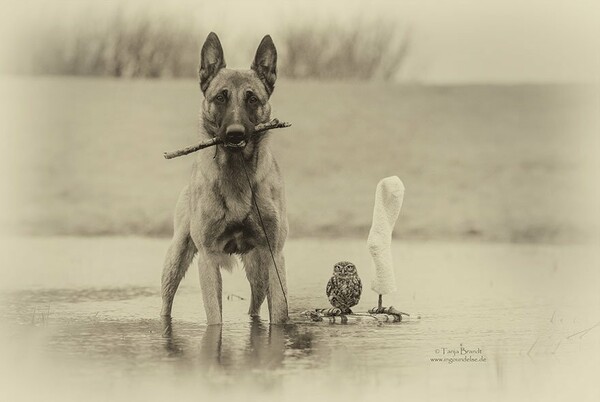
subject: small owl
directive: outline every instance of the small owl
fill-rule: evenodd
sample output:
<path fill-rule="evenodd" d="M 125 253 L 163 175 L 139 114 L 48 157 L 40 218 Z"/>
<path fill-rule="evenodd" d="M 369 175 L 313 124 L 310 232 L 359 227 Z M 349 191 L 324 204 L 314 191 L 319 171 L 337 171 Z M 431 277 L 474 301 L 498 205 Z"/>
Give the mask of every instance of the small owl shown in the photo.
<path fill-rule="evenodd" d="M 326 288 L 326 293 L 332 306 L 341 310 L 343 314 L 351 314 L 352 312 L 350 308 L 354 306 L 359 302 L 362 290 L 362 284 L 357 272 L 355 265 L 350 262 L 343 261 L 335 264 L 334 268 L 333 275 L 328 282 Z"/>

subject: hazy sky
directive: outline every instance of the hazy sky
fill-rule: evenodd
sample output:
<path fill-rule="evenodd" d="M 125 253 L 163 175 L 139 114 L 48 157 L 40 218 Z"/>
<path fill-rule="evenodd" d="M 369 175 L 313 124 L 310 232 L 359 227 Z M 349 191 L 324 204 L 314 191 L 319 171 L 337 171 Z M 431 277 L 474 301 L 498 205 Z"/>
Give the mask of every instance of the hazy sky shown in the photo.
<path fill-rule="evenodd" d="M 412 51 L 400 76 L 427 82 L 516 82 L 599 81 L 600 63 L 600 1 L 577 0 L 573 1 L 482 0 L 354 1 L 333 0 L 325 1 L 201 1 L 183 0 L 170 2 L 146 0 L 110 1 L 85 0 L 69 1 L 48 1 L 34 0 L 13 4 L 1 3 L 3 17 L 21 27 L 50 19 L 62 24 L 71 24 L 86 14 L 99 15 L 112 11 L 119 7 L 135 13 L 140 11 L 172 14 L 184 18 L 192 18 L 208 31 L 213 30 L 219 33 L 226 50 L 241 44 L 232 42 L 242 39 L 249 55 L 254 51 L 250 42 L 258 41 L 263 33 L 272 33 L 277 44 L 277 32 L 288 24 L 314 20 L 325 21 L 333 19 L 351 22 L 359 15 L 365 18 L 387 17 L 397 21 L 400 27 L 411 26 L 413 42 Z M 239 64 L 247 56 L 238 52 L 228 58 L 229 64 Z"/>

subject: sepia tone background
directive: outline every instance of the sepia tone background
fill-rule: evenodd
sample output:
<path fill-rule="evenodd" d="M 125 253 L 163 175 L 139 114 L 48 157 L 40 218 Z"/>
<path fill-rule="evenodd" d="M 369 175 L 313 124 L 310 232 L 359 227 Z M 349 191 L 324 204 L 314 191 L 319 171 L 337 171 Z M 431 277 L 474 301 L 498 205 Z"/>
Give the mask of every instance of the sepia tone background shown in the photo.
<path fill-rule="evenodd" d="M 367 9 L 360 3 L 333 3 L 312 8 L 265 2 L 236 2 L 219 6 L 194 2 L 170 6 L 141 3 L 33 3 L 27 6 L 4 6 L 21 18 L 6 37 L 1 70 L 12 75 L 2 80 L 6 97 L 3 120 L 6 148 L 11 150 L 5 171 L 21 192 L 5 191 L 10 208 L 3 208 L 2 223 L 20 233 L 43 235 L 171 235 L 171 211 L 179 190 L 187 181 L 193 156 L 166 163 L 160 159 L 162 152 L 193 143 L 197 137 L 197 114 L 201 97 L 196 82 L 198 50 L 210 29 L 220 33 L 229 67 L 247 68 L 262 34 L 272 33 L 279 51 L 279 81 L 273 98 L 274 116 L 293 122 L 293 129 L 276 134 L 272 144 L 286 177 L 292 236 L 367 236 L 374 185 L 384 175 L 398 174 L 407 186 L 406 208 L 396 232 L 406 239 L 456 239 L 516 242 L 580 242 L 599 232 L 597 223 L 590 218 L 599 202 L 595 183 L 587 180 L 597 165 L 597 87 L 588 85 L 597 78 L 598 61 L 592 14 L 560 3 L 540 9 L 535 5 L 457 3 L 452 6 L 404 4 L 396 7 L 386 3 Z"/>
<path fill-rule="evenodd" d="M 586 1 L 318 2 L 228 1 L 217 4 L 199 1 L 153 2 L 132 0 L 119 2 L 75 1 L 0 3 L 0 127 L 2 140 L 0 222 L 3 233 L 2 299 L 8 339 L 25 339 L 8 347 L 15 360 L 11 375 L 39 380 L 48 364 L 63 367 L 55 376 L 61 381 L 88 367 L 70 381 L 76 386 L 55 395 L 77 399 L 90 384 L 103 396 L 148 399 L 151 395 L 131 393 L 133 385 L 159 384 L 154 397 L 169 395 L 180 371 L 187 373 L 178 397 L 210 393 L 224 398 L 249 390 L 262 398 L 292 397 L 308 383 L 326 399 L 399 392 L 422 397 L 427 384 L 437 384 L 440 394 L 463 400 L 489 395 L 511 399 L 560 399 L 560 395 L 596 397 L 586 374 L 598 366 L 598 244 L 600 240 L 599 136 L 600 118 L 598 6 Z M 396 330 L 298 328 L 285 332 L 249 325 L 244 315 L 247 287 L 240 271 L 225 281 L 225 328 L 218 338 L 205 327 L 196 275 L 189 273 L 177 298 L 173 335 L 164 346 L 158 319 L 160 265 L 172 230 L 172 212 L 179 192 L 189 179 L 193 155 L 165 162 L 161 154 L 196 142 L 201 95 L 196 78 L 200 45 L 211 30 L 220 36 L 229 68 L 248 68 L 262 35 L 271 33 L 279 54 L 279 76 L 272 100 L 273 116 L 292 123 L 292 128 L 272 133 L 271 145 L 286 182 L 290 235 L 286 251 L 293 312 L 328 304 L 322 293 L 333 263 L 346 258 L 356 262 L 365 283 L 364 310 L 374 303 L 368 289 L 370 262 L 364 244 L 371 222 L 375 186 L 383 176 L 398 175 L 407 187 L 404 206 L 394 233 L 394 255 L 400 291 L 388 299 L 419 317 Z M 436 366 L 429 360 L 443 342 L 483 347 L 490 362 L 477 368 Z M 204 369 L 205 345 L 219 338 L 219 373 L 193 385 L 193 376 Z M 561 395 L 541 385 L 557 377 L 568 383 Z M 241 391 L 222 393 L 218 384 L 231 384 L 242 381 Z M 326 384 L 342 381 L 344 392 L 333 395 Z M 257 367 L 263 382 L 258 384 L 249 367 Z M 109 377 L 109 385 L 92 381 L 96 375 Z M 382 341 L 388 348 L 387 356 L 380 355 Z M 571 381 L 574 372 L 581 376 L 579 383 Z M 351 348 L 352 357 L 338 351 Z"/>

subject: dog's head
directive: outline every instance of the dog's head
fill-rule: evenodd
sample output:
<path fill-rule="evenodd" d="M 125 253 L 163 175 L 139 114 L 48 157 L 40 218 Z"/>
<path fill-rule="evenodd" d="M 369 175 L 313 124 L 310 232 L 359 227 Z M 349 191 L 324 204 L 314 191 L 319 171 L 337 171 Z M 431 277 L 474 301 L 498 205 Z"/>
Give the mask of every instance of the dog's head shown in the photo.
<path fill-rule="evenodd" d="M 277 52 L 270 35 L 265 36 L 260 43 L 250 70 L 237 70 L 227 69 L 222 46 L 216 34 L 211 32 L 208 36 L 202 48 L 199 72 L 200 87 L 204 94 L 203 111 L 203 125 L 207 133 L 222 140 L 225 148 L 230 151 L 240 150 L 251 144 L 253 149 L 256 139 L 253 135 L 255 125 L 269 121 L 271 109 L 269 102 L 270 96 L 273 92 L 277 73 Z"/>

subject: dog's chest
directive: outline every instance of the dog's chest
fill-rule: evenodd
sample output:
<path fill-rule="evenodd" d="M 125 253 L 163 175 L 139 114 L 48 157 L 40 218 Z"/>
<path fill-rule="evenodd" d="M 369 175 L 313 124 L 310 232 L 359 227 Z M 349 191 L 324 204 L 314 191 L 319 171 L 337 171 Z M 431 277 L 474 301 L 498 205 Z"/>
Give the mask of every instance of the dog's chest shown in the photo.
<path fill-rule="evenodd" d="M 229 254 L 245 254 L 261 243 L 260 229 L 253 210 L 252 195 L 250 191 L 230 189 L 224 186 L 215 185 L 208 204 L 203 206 L 203 242 L 212 252 L 223 252 Z"/>

